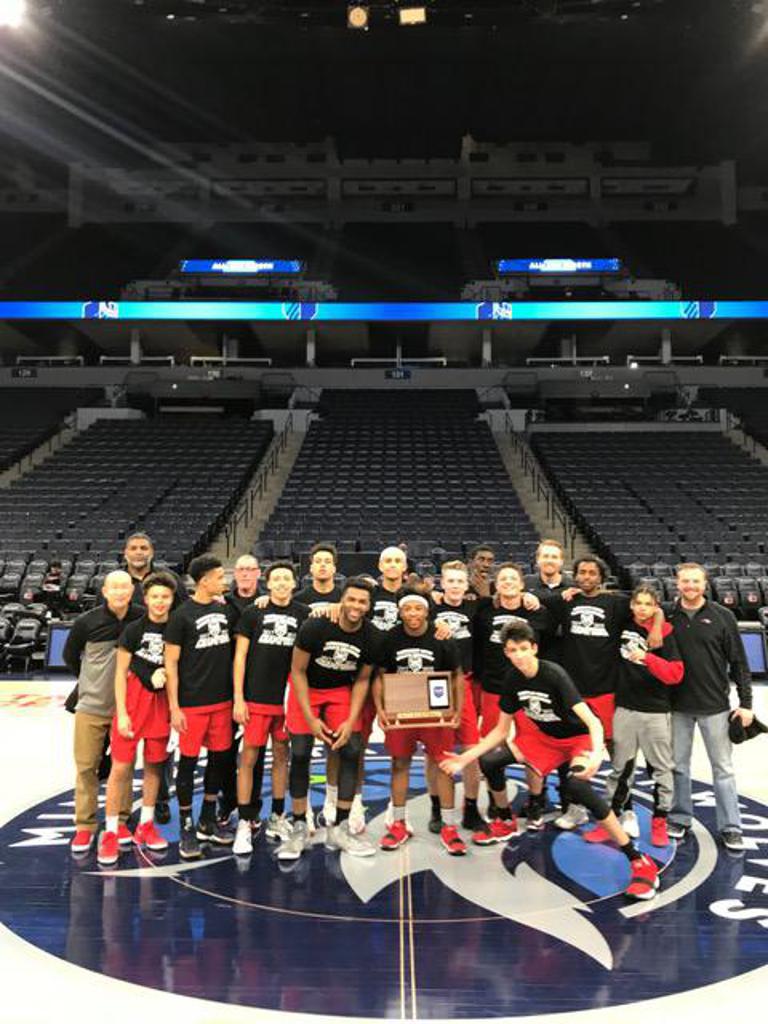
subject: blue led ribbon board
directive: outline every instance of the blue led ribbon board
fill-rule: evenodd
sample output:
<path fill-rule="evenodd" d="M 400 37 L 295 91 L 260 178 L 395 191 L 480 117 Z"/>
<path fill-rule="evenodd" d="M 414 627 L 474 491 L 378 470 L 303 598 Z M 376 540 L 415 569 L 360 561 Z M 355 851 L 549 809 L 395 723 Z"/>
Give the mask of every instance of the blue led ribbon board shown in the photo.
<path fill-rule="evenodd" d="M 483 321 L 619 321 L 748 320 L 768 319 L 768 301 L 718 301 L 714 300 L 634 301 L 458 302 L 353 303 L 335 302 L 167 301 L 79 301 L 0 302 L 0 320 L 12 321 L 31 320 L 77 321 L 93 319 L 128 322 L 151 321 L 238 321 L 413 322 L 444 321 L 462 322 Z"/>

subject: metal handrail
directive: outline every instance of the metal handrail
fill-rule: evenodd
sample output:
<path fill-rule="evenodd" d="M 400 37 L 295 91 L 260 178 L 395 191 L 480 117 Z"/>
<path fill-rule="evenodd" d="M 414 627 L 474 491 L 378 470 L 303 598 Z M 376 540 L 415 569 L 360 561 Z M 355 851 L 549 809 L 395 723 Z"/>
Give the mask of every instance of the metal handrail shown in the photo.
<path fill-rule="evenodd" d="M 521 433 L 515 430 L 512 417 L 509 413 L 505 413 L 504 422 L 505 428 L 526 477 L 530 477 L 536 499 L 544 503 L 548 520 L 561 535 L 571 558 L 575 557 L 577 529 L 572 522 L 523 437 Z"/>
<path fill-rule="evenodd" d="M 281 431 L 275 436 L 263 459 L 255 479 L 244 495 L 224 528 L 224 534 L 226 545 L 226 556 L 229 558 L 237 543 L 237 538 L 240 527 L 247 528 L 253 519 L 254 509 L 257 500 L 263 497 L 270 479 L 278 469 L 280 456 L 287 446 L 289 437 L 293 431 L 293 413 L 290 412 Z"/>

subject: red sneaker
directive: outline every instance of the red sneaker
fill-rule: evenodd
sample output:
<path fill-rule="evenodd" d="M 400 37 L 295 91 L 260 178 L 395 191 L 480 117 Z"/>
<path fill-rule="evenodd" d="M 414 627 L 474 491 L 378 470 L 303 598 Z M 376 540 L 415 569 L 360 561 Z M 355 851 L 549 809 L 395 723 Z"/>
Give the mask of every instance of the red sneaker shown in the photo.
<path fill-rule="evenodd" d="M 651 829 L 651 844 L 654 846 L 663 847 L 669 845 L 670 840 L 667 829 L 667 821 L 666 817 L 657 816 L 652 818 Z"/>
<path fill-rule="evenodd" d="M 150 821 L 143 824 L 138 825 L 133 837 L 133 841 L 140 846 L 142 845 L 153 851 L 165 851 L 168 847 L 168 843 L 157 830 L 154 821 Z"/>
<path fill-rule="evenodd" d="M 658 869 L 656 865 L 648 856 L 643 854 L 630 862 L 631 874 L 630 882 L 625 891 L 625 895 L 642 900 L 650 900 L 654 898 L 659 885 L 658 876 Z"/>
<path fill-rule="evenodd" d="M 129 846 L 133 843 L 134 839 L 133 835 L 125 823 L 120 823 L 118 827 L 117 836 L 117 840 L 120 846 Z"/>
<path fill-rule="evenodd" d="M 453 856 L 461 856 L 466 855 L 467 849 L 455 826 L 443 826 L 440 833 L 441 842 L 444 848 Z"/>
<path fill-rule="evenodd" d="M 510 819 L 506 820 L 500 819 L 495 819 L 489 822 L 486 830 L 479 831 L 473 834 L 472 839 L 473 843 L 477 845 L 490 845 L 496 843 L 506 842 L 510 839 L 521 834 L 517 823 L 517 819 L 514 814 Z"/>
<path fill-rule="evenodd" d="M 97 859 L 99 864 L 106 865 L 110 865 L 114 864 L 118 861 L 119 853 L 119 845 L 117 833 L 112 832 L 102 832 L 98 846 Z"/>
<path fill-rule="evenodd" d="M 605 828 L 601 825 L 599 825 L 594 828 L 586 832 L 582 833 L 582 839 L 587 842 L 592 843 L 599 843 L 610 842 L 612 838 Z"/>
<path fill-rule="evenodd" d="M 394 850 L 401 846 L 411 838 L 412 832 L 403 820 L 396 820 L 388 827 L 386 832 L 380 841 L 380 847 L 384 850 Z"/>
<path fill-rule="evenodd" d="M 71 843 L 70 847 L 72 854 L 81 854 L 89 851 L 93 842 L 94 836 L 92 832 L 82 829 L 76 831 Z"/>

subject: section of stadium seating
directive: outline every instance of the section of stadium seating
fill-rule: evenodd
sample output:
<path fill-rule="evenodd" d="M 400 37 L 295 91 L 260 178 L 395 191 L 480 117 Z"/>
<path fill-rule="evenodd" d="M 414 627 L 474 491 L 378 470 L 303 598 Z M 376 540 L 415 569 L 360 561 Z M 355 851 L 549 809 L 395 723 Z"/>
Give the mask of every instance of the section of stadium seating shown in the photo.
<path fill-rule="evenodd" d="M 145 530 L 154 539 L 158 559 L 180 569 L 195 554 L 204 550 L 230 513 L 269 444 L 274 430 L 271 422 L 209 416 L 203 421 L 166 416 L 148 420 L 101 420 L 89 427 L 37 468 L 0 493 L 0 599 L 34 601 L 40 597 L 52 563 L 62 563 L 57 573 L 60 594 L 81 597 L 99 575 L 116 567 L 128 531 Z"/>
<path fill-rule="evenodd" d="M 102 399 L 102 392 L 82 389 L 36 389 L 31 393 L 14 389 L 0 389 L 0 472 L 4 471 L 20 460 L 58 431 L 61 421 L 66 414 L 79 406 L 96 404 Z"/>
<path fill-rule="evenodd" d="M 487 423 L 477 420 L 478 406 L 475 391 L 390 392 L 364 391 L 326 391 L 319 407 L 320 419 L 312 424 L 277 506 L 261 534 L 255 551 L 263 557 L 298 557 L 320 539 L 337 543 L 347 572 L 357 563 L 348 556 L 360 553 L 371 558 L 384 546 L 406 540 L 412 557 L 435 562 L 447 556 L 459 557 L 476 543 L 493 540 L 498 556 L 529 562 L 538 536 L 522 507 L 504 466 Z"/>
<path fill-rule="evenodd" d="M 725 408 L 739 417 L 747 433 L 768 447 L 768 409 L 764 392 L 759 388 L 724 388 L 708 389 L 702 388 L 699 392 L 699 401 L 716 408 Z"/>
<path fill-rule="evenodd" d="M 576 523 L 595 548 L 623 574 L 626 583 L 648 578 L 669 597 L 675 597 L 674 566 L 682 561 L 697 561 L 707 569 L 715 596 L 745 618 L 754 618 L 768 597 L 768 469 L 722 435 L 708 432 L 685 431 L 662 433 L 642 432 L 620 433 L 573 432 L 533 433 L 530 438 L 538 458 Z"/>

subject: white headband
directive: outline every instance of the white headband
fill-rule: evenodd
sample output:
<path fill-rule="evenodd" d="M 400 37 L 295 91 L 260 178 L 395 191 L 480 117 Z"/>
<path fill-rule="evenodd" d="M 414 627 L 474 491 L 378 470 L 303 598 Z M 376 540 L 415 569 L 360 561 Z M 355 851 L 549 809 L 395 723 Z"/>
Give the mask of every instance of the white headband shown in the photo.
<path fill-rule="evenodd" d="M 399 599 L 398 604 L 398 608 L 401 609 L 406 602 L 413 601 L 421 603 L 425 609 L 429 610 L 429 603 L 424 596 L 417 594 L 408 594 Z"/>

